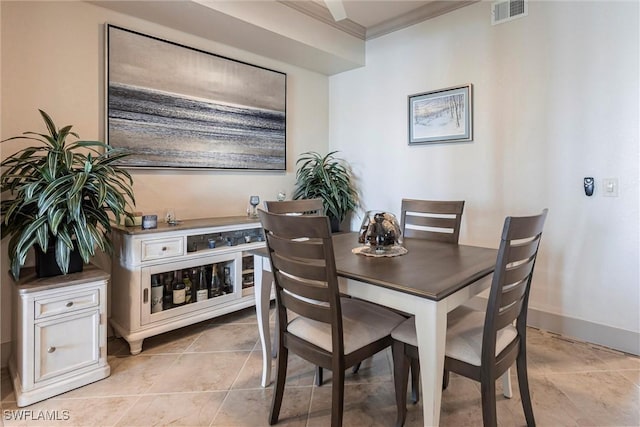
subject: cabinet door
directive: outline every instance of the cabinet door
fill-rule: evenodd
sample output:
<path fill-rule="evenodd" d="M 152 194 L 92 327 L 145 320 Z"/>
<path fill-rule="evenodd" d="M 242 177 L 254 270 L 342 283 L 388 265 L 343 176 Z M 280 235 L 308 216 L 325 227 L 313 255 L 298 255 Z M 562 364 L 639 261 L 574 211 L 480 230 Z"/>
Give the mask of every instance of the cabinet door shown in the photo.
<path fill-rule="evenodd" d="M 100 310 L 93 310 L 35 324 L 35 363 L 34 382 L 44 381 L 50 378 L 81 369 L 99 363 L 100 349 Z"/>
<path fill-rule="evenodd" d="M 190 315 L 199 310 L 207 310 L 214 306 L 231 302 L 238 299 L 242 296 L 241 287 L 241 263 L 241 252 L 232 252 L 206 256 L 147 267 L 141 268 L 141 280 L 140 325 L 147 325 L 159 322 L 166 322 L 178 317 Z M 191 302 L 176 306 L 170 303 L 162 307 L 161 311 L 151 312 L 152 301 L 156 298 L 152 294 L 151 284 L 154 276 L 161 284 L 165 281 L 156 277 L 169 274 L 174 280 L 170 280 L 169 283 L 182 280 L 182 274 L 187 271 L 204 267 L 210 270 L 214 263 L 217 267 L 221 281 L 227 272 L 231 287 L 223 293 L 214 296 L 211 292 L 210 274 L 206 279 L 208 290 L 208 299 L 196 303 L 195 289 L 191 289 Z M 171 298 L 171 292 L 163 286 L 162 298 Z M 191 286 L 195 287 L 197 280 L 192 280 Z"/>

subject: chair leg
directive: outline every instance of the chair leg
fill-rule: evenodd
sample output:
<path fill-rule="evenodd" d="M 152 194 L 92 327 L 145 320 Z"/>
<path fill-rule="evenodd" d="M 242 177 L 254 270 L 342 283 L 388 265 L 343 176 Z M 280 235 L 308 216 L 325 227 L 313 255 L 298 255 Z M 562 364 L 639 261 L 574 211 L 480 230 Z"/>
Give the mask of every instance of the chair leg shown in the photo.
<path fill-rule="evenodd" d="M 279 316 L 275 315 L 275 321 L 274 336 L 272 346 L 272 358 L 276 358 L 278 353 L 279 339 Z"/>
<path fill-rule="evenodd" d="M 392 352 L 394 368 L 394 379 L 397 413 L 396 427 L 400 427 L 403 426 L 406 419 L 407 407 L 406 409 L 408 379 L 409 373 L 410 361 L 405 352 L 405 344 L 395 340 L 392 346 Z"/>
<path fill-rule="evenodd" d="M 278 422 L 279 414 L 281 407 L 284 391 L 287 371 L 288 355 L 288 349 L 284 347 L 280 347 L 277 362 L 276 382 L 275 383 L 273 393 L 272 404 L 269 419 L 269 424 L 272 425 Z"/>
<path fill-rule="evenodd" d="M 484 427 L 496 427 L 497 423 L 496 404 L 496 394 L 495 379 L 490 379 L 487 381 L 485 380 L 481 381 L 481 395 L 482 405 L 483 423 Z"/>
<path fill-rule="evenodd" d="M 518 381 L 523 409 L 528 427 L 535 427 L 535 422 L 529 389 L 527 369 L 526 356 L 526 350 L 522 348 L 516 360 Z"/>
<path fill-rule="evenodd" d="M 359 371 L 361 364 L 361 362 L 358 362 L 357 364 L 353 366 L 352 371 L 353 374 L 355 374 Z"/>
<path fill-rule="evenodd" d="M 411 370 L 412 392 L 412 403 L 416 404 L 419 400 L 420 375 L 420 367 L 419 360 L 415 358 L 411 358 Z"/>
<path fill-rule="evenodd" d="M 502 376 L 503 392 L 503 396 L 510 399 L 513 395 L 511 378 L 510 374 L 511 372 L 511 368 L 509 368 Z"/>
<path fill-rule="evenodd" d="M 443 385 L 442 387 L 444 391 L 447 387 L 448 387 L 450 378 L 450 371 L 446 370 L 444 370 L 443 375 Z"/>
<path fill-rule="evenodd" d="M 322 386 L 323 384 L 323 368 L 319 366 L 316 366 L 316 385 L 318 386 Z"/>
<path fill-rule="evenodd" d="M 344 387 L 345 373 L 343 368 L 332 372 L 332 395 L 331 418 L 331 427 L 341 427 L 343 418 L 344 406 Z"/>

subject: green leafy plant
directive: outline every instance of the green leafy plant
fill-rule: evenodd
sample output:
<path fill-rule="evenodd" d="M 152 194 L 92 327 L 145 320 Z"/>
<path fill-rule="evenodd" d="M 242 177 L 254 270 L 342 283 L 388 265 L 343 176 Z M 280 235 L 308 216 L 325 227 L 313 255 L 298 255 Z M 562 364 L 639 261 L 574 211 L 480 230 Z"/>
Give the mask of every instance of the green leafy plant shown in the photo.
<path fill-rule="evenodd" d="M 79 138 L 70 125 L 57 129 L 51 117 L 43 111 L 39 110 L 48 130 L 48 135 L 30 131 L 4 141 L 22 139 L 37 141 L 42 145 L 26 147 L 5 159 L 0 165 L 4 170 L 0 178 L 0 183 L 3 199 L 1 203 L 2 237 L 11 236 L 8 248 L 12 274 L 17 279 L 30 249 L 37 244 L 44 253 L 53 242 L 57 264 L 64 275 L 68 270 L 70 253 L 74 246 L 78 249 L 84 263 L 88 263 L 91 256 L 95 255 L 96 248 L 112 254 L 110 213 L 118 224 L 123 216 L 133 217 L 127 207 L 135 203 L 132 187 L 133 182 L 129 173 L 113 164 L 129 154 L 125 151 L 113 148 L 102 142 L 78 140 L 72 143 L 66 142 L 69 136 Z"/>
<path fill-rule="evenodd" d="M 304 199 L 319 198 L 323 200 L 325 214 L 339 223 L 343 221 L 349 212 L 354 211 L 359 205 L 358 194 L 350 167 L 343 159 L 335 157 L 337 151 L 333 151 L 323 156 L 315 152 L 309 152 L 303 153 L 296 163 L 298 167 L 293 199 Z"/>

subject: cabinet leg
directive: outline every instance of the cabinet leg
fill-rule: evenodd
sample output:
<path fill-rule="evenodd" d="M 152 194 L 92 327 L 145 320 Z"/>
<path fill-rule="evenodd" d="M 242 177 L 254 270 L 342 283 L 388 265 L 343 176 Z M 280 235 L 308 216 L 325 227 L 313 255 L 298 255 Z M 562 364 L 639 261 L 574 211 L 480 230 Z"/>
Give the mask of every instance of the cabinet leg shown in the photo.
<path fill-rule="evenodd" d="M 136 355 L 140 353 L 141 353 L 142 349 L 143 340 L 138 340 L 134 341 L 128 341 L 130 349 L 130 354 L 132 355 Z"/>

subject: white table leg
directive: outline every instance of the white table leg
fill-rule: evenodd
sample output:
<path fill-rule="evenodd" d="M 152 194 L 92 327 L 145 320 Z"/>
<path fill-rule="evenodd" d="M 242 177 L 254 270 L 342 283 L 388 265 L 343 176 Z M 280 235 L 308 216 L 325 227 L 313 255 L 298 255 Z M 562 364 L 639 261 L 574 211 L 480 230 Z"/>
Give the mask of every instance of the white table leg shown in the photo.
<path fill-rule="evenodd" d="M 272 276 L 271 272 L 266 270 L 264 264 L 270 262 L 262 256 L 254 256 L 254 287 L 257 319 L 262 352 L 263 364 L 261 383 L 261 387 L 267 387 L 271 381 L 271 373 L 272 359 L 269 320 L 270 297 L 272 284 Z"/>
<path fill-rule="evenodd" d="M 416 312 L 416 330 L 419 353 L 422 391 L 424 426 L 437 426 L 439 423 L 442 389 L 447 320 L 447 311 L 445 303 L 424 300 Z"/>

